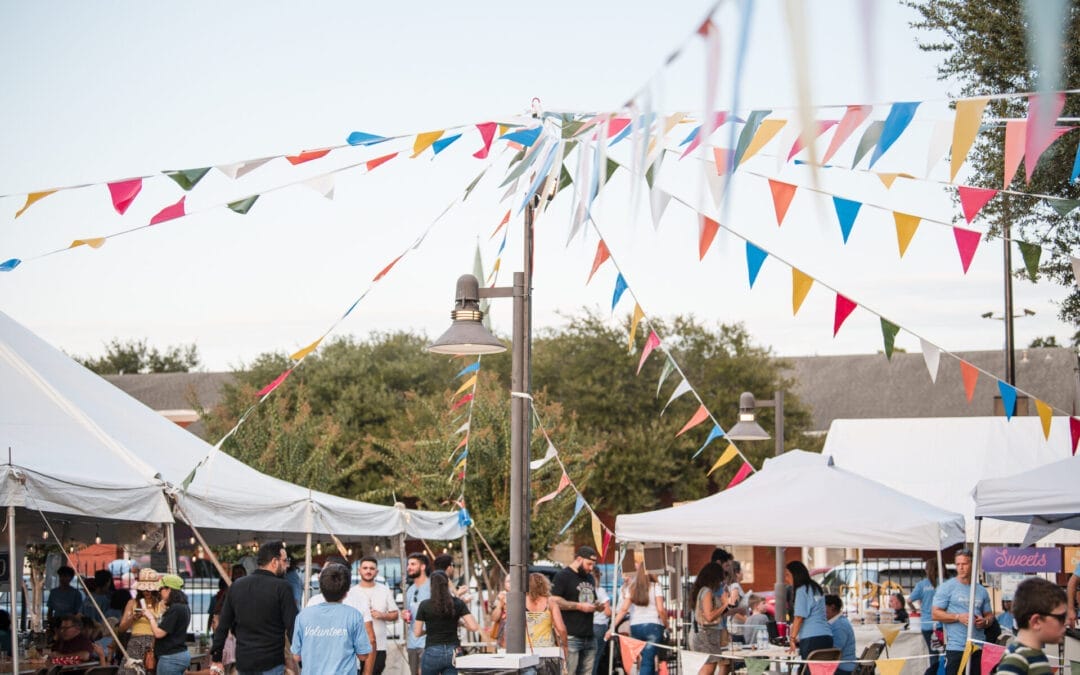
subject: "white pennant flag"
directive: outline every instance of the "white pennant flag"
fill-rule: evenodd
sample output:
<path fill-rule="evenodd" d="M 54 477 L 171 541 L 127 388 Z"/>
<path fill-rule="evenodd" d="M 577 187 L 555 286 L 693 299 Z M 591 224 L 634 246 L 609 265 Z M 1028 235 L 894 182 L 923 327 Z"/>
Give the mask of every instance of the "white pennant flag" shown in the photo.
<path fill-rule="evenodd" d="M 719 211 L 722 207 L 723 199 L 726 187 L 728 176 L 721 176 L 717 174 L 717 168 L 715 162 L 710 161 L 703 164 L 710 190 L 715 206 Z"/>
<path fill-rule="evenodd" d="M 569 246 L 582 227 L 586 220 L 587 208 L 587 202 L 583 200 L 578 203 L 572 219 L 570 231 L 565 245 Z"/>
<path fill-rule="evenodd" d="M 697 673 L 703 665 L 704 666 L 711 656 L 710 654 L 690 651 L 685 649 L 679 651 L 680 664 L 680 672 L 687 673 Z"/>
<path fill-rule="evenodd" d="M 530 470 L 534 471 L 537 470 L 543 466 L 549 461 L 556 456 L 557 452 L 555 447 L 549 441 L 549 444 L 545 455 L 541 458 L 530 462 Z"/>
<path fill-rule="evenodd" d="M 952 138 L 953 128 L 953 122 L 940 120 L 935 122 L 928 148 L 926 172 L 925 176 L 929 176 L 934 166 L 944 157 L 950 146 Z"/>
<path fill-rule="evenodd" d="M 327 199 L 332 200 L 334 195 L 335 181 L 333 174 L 327 174 L 322 176 L 318 176 L 308 180 L 302 184 L 317 192 Z"/>
<path fill-rule="evenodd" d="M 459 434 L 470 429 L 470 422 L 466 422 L 459 428 L 454 432 L 456 434 L 454 435 Z"/>
<path fill-rule="evenodd" d="M 650 205 L 654 229 L 658 230 L 661 218 L 667 207 L 671 199 L 671 194 L 665 192 L 655 187 L 650 193 Z"/>
<path fill-rule="evenodd" d="M 1074 279 L 1078 286 L 1080 283 L 1080 258 L 1072 257 L 1071 262 L 1074 273 Z"/>
<path fill-rule="evenodd" d="M 515 178 L 513 182 L 504 194 L 500 199 L 500 203 L 504 202 L 510 197 L 517 191 L 518 183 L 519 178 Z"/>
<path fill-rule="evenodd" d="M 666 410 L 675 399 L 692 390 L 690 383 L 684 378 L 674 391 L 662 410 L 660 415 L 663 415 Z"/>
<path fill-rule="evenodd" d="M 781 171 L 788 162 L 788 154 L 790 150 L 801 135 L 802 131 L 800 124 L 790 122 L 783 127 L 778 135 L 779 139 L 776 155 L 776 170 Z"/>
<path fill-rule="evenodd" d="M 921 347 L 925 363 L 929 372 L 932 381 L 936 383 L 941 351 L 938 347 L 920 338 Z"/>
<path fill-rule="evenodd" d="M 223 165 L 216 167 L 223 173 L 233 179 L 239 178 L 271 161 L 274 157 L 266 157 L 253 160 Z"/>

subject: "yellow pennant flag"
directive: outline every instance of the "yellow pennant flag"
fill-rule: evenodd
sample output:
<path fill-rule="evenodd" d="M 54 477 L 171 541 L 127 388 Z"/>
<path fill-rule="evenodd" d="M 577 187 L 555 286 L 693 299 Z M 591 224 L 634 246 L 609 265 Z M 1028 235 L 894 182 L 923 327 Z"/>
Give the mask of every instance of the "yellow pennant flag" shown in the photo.
<path fill-rule="evenodd" d="M 592 513 L 591 526 L 592 532 L 594 539 L 596 551 L 603 551 L 603 529 L 601 521 L 595 513 Z"/>
<path fill-rule="evenodd" d="M 877 173 L 878 177 L 887 189 L 891 189 L 893 184 L 900 174 L 896 173 Z"/>
<path fill-rule="evenodd" d="M 319 338 L 307 346 L 293 354 L 292 354 L 290 358 L 295 361 L 299 361 L 315 350 L 319 345 L 325 336 Z"/>
<path fill-rule="evenodd" d="M 879 673 L 882 675 L 899 675 L 903 669 L 907 659 L 877 659 L 875 662 Z"/>
<path fill-rule="evenodd" d="M 717 461 L 716 461 L 707 474 L 707 477 L 709 475 L 738 456 L 738 450 L 734 445 L 729 443 L 727 448 Z"/>
<path fill-rule="evenodd" d="M 1036 399 L 1035 403 L 1037 411 L 1041 421 L 1045 439 L 1048 440 L 1050 433 L 1052 416 L 1053 412 L 1051 406 L 1040 400 Z"/>
<path fill-rule="evenodd" d="M 892 646 L 904 626 L 901 624 L 878 624 L 878 628 L 884 639 L 887 646 Z"/>
<path fill-rule="evenodd" d="M 502 136 L 506 134 L 510 128 L 509 125 L 500 123 L 498 126 L 499 128 L 499 136 Z"/>
<path fill-rule="evenodd" d="M 634 345 L 637 327 L 644 317 L 644 313 L 639 304 L 635 303 L 635 307 L 629 334 L 628 348 L 628 352 L 631 353 L 635 352 Z"/>
<path fill-rule="evenodd" d="M 782 128 L 786 124 L 786 120 L 774 119 L 767 119 L 762 121 L 757 131 L 747 147 L 745 152 L 740 160 L 740 164 L 744 163 L 764 147 Z"/>
<path fill-rule="evenodd" d="M 47 190 L 49 191 L 44 191 L 26 194 L 26 201 L 23 207 L 17 211 L 14 217 L 17 218 L 21 216 L 32 204 L 56 192 L 56 190 Z"/>
<path fill-rule="evenodd" d="M 893 212 L 897 234 L 900 258 L 903 257 L 920 223 L 920 217 L 899 212 Z"/>
<path fill-rule="evenodd" d="M 88 246 L 95 249 L 99 248 L 105 244 L 106 240 L 104 237 L 96 237 L 98 238 L 78 239 L 74 240 L 68 248 L 73 248 L 84 245 Z"/>
<path fill-rule="evenodd" d="M 414 154 L 411 156 L 414 158 L 418 156 L 440 138 L 441 138 L 445 130 L 438 130 L 440 131 L 425 132 L 417 135 L 414 144 Z"/>
<path fill-rule="evenodd" d="M 983 113 L 989 99 L 985 97 L 957 100 L 952 142 L 950 183 L 955 181 L 957 175 L 966 158 L 979 130 Z"/>
<path fill-rule="evenodd" d="M 797 314 L 813 283 L 813 279 L 796 268 L 792 268 L 793 292 L 792 296 L 793 310 L 793 315 Z"/>
<path fill-rule="evenodd" d="M 455 397 L 468 389 L 472 388 L 476 384 L 477 380 L 477 375 L 473 375 L 471 378 L 462 383 L 462 384 L 452 397 Z"/>
<path fill-rule="evenodd" d="M 978 649 L 973 642 L 968 642 L 965 647 L 961 660 L 958 672 L 966 672 L 966 666 L 968 661 Z"/>

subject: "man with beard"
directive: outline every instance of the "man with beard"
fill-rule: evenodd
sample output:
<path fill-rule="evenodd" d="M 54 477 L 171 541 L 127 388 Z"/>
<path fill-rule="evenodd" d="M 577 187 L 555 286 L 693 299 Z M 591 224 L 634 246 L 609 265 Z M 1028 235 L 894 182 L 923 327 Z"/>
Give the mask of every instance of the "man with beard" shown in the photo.
<path fill-rule="evenodd" d="M 551 600 L 561 609 L 568 636 L 568 653 L 566 667 L 568 675 L 591 675 L 597 649 L 593 631 L 593 614 L 603 609 L 603 605 L 598 605 L 593 572 L 599 554 L 591 546 L 581 546 L 576 552 L 574 561 L 556 574 L 551 591 Z"/>
<path fill-rule="evenodd" d="M 404 619 L 407 625 L 407 648 L 409 667 L 411 675 L 420 675 L 420 665 L 426 641 L 424 636 L 416 636 L 414 632 L 417 611 L 421 602 L 430 598 L 430 589 L 428 577 L 429 559 L 424 553 L 411 553 L 408 558 L 406 571 L 408 578 L 412 580 L 412 584 L 406 592 L 406 597 Z"/>
<path fill-rule="evenodd" d="M 385 584 L 377 583 L 378 563 L 374 557 L 363 557 L 359 563 L 360 583 L 350 590 L 350 594 L 355 593 L 366 597 L 372 619 L 376 643 L 373 675 L 380 675 L 385 667 L 387 652 L 387 630 L 388 622 L 395 622 L 398 618 L 398 610 L 391 591 Z"/>

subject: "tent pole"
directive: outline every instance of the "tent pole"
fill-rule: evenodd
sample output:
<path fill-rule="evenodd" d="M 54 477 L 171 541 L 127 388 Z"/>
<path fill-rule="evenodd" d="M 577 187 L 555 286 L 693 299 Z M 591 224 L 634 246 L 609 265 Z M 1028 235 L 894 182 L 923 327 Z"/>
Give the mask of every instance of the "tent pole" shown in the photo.
<path fill-rule="evenodd" d="M 937 552 L 937 561 L 938 573 L 937 578 L 935 581 L 936 587 L 940 587 L 945 578 L 944 572 L 946 571 L 943 562 L 943 553 L 939 545 Z"/>
<path fill-rule="evenodd" d="M 863 560 L 863 548 L 857 548 L 857 559 L 855 579 L 856 580 L 855 597 L 856 606 L 860 617 L 865 615 L 864 609 L 862 605 Z"/>
<path fill-rule="evenodd" d="M 19 673 L 19 658 L 18 647 L 19 633 L 16 620 L 16 586 L 15 582 L 17 578 L 21 580 L 21 574 L 16 574 L 16 546 L 15 523 L 15 507 L 9 504 L 7 511 L 8 544 L 9 548 L 8 556 L 9 586 L 9 610 L 12 623 L 10 632 L 11 638 L 12 673 Z M 26 602 L 24 592 L 24 607 Z"/>
<path fill-rule="evenodd" d="M 982 516 L 975 516 L 975 532 L 973 557 L 971 561 L 971 565 L 972 569 L 969 587 L 969 601 L 967 631 L 965 650 L 969 649 L 972 644 L 974 626 L 974 622 L 976 587 L 979 569 L 980 543 Z M 965 670 L 965 675 L 970 675 L 973 654 L 968 657 Z"/>
<path fill-rule="evenodd" d="M 312 535 L 310 531 L 305 534 L 305 563 L 303 583 L 302 604 L 306 607 L 310 597 L 310 580 L 312 564 Z"/>
<path fill-rule="evenodd" d="M 463 534 L 461 538 L 462 564 L 462 579 L 464 586 L 467 590 L 470 588 L 469 583 L 471 574 L 468 544 L 467 529 Z"/>
<path fill-rule="evenodd" d="M 619 583 L 622 578 L 622 564 L 626 549 L 626 545 L 624 541 L 619 547 L 615 560 L 613 578 L 612 594 L 610 600 L 610 605 L 612 612 L 609 626 L 613 636 L 613 640 L 609 648 L 609 661 L 608 668 L 609 672 L 614 672 L 614 666 L 615 644 L 614 640 L 618 640 L 616 628 L 614 621 L 616 610 L 621 604 L 621 599 L 619 596 Z M 623 670 L 629 670 L 625 665 Z"/>
<path fill-rule="evenodd" d="M 167 572 L 174 575 L 177 574 L 177 555 L 174 526 L 174 523 L 165 523 L 165 530 L 166 547 L 167 557 Z"/>

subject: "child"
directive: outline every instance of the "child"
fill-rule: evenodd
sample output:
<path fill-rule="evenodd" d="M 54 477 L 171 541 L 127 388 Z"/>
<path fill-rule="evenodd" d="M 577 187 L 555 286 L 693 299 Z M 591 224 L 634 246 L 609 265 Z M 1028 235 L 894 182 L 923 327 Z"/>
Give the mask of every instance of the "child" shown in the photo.
<path fill-rule="evenodd" d="M 760 639 L 760 635 L 768 636 L 766 626 L 769 620 L 769 616 L 766 612 L 767 601 L 765 597 L 757 594 L 751 594 L 748 599 L 748 607 L 751 613 L 744 623 L 743 630 L 744 640 L 746 644 L 751 645 L 756 644 Z"/>
<path fill-rule="evenodd" d="M 1018 630 L 1017 637 L 1009 643 L 1006 651 L 997 668 L 998 672 L 1019 675 L 1049 675 L 1051 667 L 1043 650 L 1044 644 L 1059 644 L 1064 636 L 1066 625 L 1066 595 L 1058 585 L 1038 577 L 1034 577 L 1024 581 L 1017 587 L 1013 601 L 1013 612 Z"/>
<path fill-rule="evenodd" d="M 305 672 L 323 675 L 355 675 L 358 669 L 357 656 L 364 658 L 373 651 L 365 628 L 363 615 L 353 607 L 341 604 L 350 586 L 350 571 L 343 565 L 334 563 L 326 566 L 319 575 L 319 583 L 325 603 L 308 607 L 301 611 L 296 620 L 291 646 L 292 654 L 300 661 Z"/>

